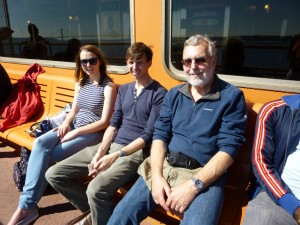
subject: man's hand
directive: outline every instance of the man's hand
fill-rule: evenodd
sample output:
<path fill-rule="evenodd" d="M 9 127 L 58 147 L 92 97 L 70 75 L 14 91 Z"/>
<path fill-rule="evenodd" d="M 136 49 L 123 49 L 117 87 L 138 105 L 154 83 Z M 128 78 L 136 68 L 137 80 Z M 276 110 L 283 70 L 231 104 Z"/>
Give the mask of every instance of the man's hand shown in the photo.
<path fill-rule="evenodd" d="M 298 225 L 300 225 L 300 207 L 298 207 L 294 212 L 294 218 L 295 218 Z"/>
<path fill-rule="evenodd" d="M 171 191 L 170 195 L 169 195 L 166 203 L 169 208 L 178 212 L 183 213 L 192 202 L 197 194 L 198 194 L 198 192 L 197 188 L 193 186 L 193 184 L 191 180 L 189 180 L 177 186 L 172 188 Z"/>
<path fill-rule="evenodd" d="M 119 152 L 115 152 L 108 155 L 104 155 L 103 157 L 96 157 L 99 159 L 94 161 L 94 159 L 91 164 L 93 166 L 91 172 L 90 170 L 89 176 L 91 176 L 95 177 L 97 174 L 102 172 L 106 170 L 117 160 L 119 156 Z"/>
<path fill-rule="evenodd" d="M 98 161 L 106 154 L 100 150 L 99 149 L 93 158 L 90 164 L 89 165 L 89 174 L 87 175 L 94 177 L 95 177 L 98 173 L 97 169 L 95 169 L 95 165 L 97 165 Z"/>
<path fill-rule="evenodd" d="M 167 211 L 169 211 L 170 210 L 166 203 L 166 202 L 165 198 L 169 196 L 171 192 L 171 190 L 166 180 L 161 176 L 154 176 L 152 180 L 152 195 L 155 202 L 155 203 L 160 205 Z"/>

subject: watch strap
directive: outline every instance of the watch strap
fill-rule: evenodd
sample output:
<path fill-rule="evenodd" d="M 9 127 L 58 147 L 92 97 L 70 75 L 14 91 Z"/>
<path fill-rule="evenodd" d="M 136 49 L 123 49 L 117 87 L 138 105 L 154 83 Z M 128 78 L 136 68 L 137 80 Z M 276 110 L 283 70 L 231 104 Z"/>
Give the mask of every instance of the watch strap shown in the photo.
<path fill-rule="evenodd" d="M 192 177 L 191 179 L 194 185 L 198 190 L 199 191 L 201 191 L 203 188 L 203 182 L 199 179 L 194 178 L 196 177 Z"/>
<path fill-rule="evenodd" d="M 126 156 L 125 152 L 122 148 L 119 153 L 119 157 L 123 157 Z"/>

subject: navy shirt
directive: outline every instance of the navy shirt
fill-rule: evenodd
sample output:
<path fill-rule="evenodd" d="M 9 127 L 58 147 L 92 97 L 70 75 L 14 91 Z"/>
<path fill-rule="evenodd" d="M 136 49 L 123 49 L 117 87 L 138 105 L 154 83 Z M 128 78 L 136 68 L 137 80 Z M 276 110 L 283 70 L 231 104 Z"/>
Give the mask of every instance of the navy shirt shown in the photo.
<path fill-rule="evenodd" d="M 150 85 L 143 89 L 137 97 L 136 95 L 135 82 L 123 85 L 119 87 L 113 115 L 110 121 L 110 125 L 118 129 L 114 142 L 122 145 L 126 145 L 138 138 L 141 138 L 145 141 L 147 149 L 148 149 L 151 143 L 154 130 L 154 124 L 159 114 L 161 104 L 165 95 L 167 91 L 159 82 L 153 81 Z"/>
<path fill-rule="evenodd" d="M 215 76 L 210 92 L 205 96 L 194 103 L 190 90 L 190 85 L 187 83 L 171 89 L 166 95 L 162 104 L 160 115 L 155 124 L 155 130 L 153 140 L 158 139 L 167 143 L 169 151 L 181 152 L 195 159 L 203 166 L 219 151 L 223 151 L 229 154 L 230 156 L 235 157 L 239 148 L 241 147 L 245 140 L 244 135 L 244 131 L 246 123 L 246 107 L 243 92 L 236 87 L 222 80 Z"/>

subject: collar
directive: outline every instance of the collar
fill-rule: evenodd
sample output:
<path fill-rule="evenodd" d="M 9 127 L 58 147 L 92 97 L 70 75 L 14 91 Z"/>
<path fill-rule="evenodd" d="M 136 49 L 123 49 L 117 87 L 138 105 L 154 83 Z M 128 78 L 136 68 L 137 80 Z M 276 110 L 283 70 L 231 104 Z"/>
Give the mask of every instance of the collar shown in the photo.
<path fill-rule="evenodd" d="M 295 94 L 297 95 L 293 95 L 283 96 L 282 98 L 285 103 L 293 109 L 300 109 L 300 94 Z"/>

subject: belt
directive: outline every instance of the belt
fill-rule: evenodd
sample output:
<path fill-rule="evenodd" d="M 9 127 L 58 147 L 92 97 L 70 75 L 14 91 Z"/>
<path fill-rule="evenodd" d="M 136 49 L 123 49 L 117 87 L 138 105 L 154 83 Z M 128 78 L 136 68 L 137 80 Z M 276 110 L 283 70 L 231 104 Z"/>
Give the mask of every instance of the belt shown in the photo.
<path fill-rule="evenodd" d="M 200 163 L 194 159 L 180 152 L 172 152 L 168 153 L 166 158 L 170 166 L 177 167 L 185 168 L 190 169 L 195 169 L 201 167 Z"/>

